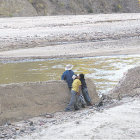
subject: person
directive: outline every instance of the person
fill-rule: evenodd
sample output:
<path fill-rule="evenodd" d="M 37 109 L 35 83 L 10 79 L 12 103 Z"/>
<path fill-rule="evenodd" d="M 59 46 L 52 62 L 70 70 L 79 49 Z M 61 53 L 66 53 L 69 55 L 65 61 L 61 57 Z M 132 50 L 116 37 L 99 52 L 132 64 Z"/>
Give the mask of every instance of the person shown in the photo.
<path fill-rule="evenodd" d="M 79 107 L 85 108 L 86 102 L 84 98 L 83 94 L 81 94 L 81 89 L 80 89 L 80 92 L 79 95 L 77 95 L 77 99 L 78 101 L 77 101 L 77 105 Z M 79 74 L 77 74 L 78 79 L 80 79 L 80 75 Z M 82 83 L 81 83 L 82 84 Z M 82 85 L 81 86 L 82 86 Z"/>
<path fill-rule="evenodd" d="M 87 85 L 84 77 L 84 74 L 80 74 L 79 77 L 81 78 L 79 78 L 81 82 L 82 86 L 81 87 L 82 93 L 86 102 L 88 106 L 92 106 L 91 99 L 88 93 Z"/>
<path fill-rule="evenodd" d="M 66 111 L 71 111 L 74 110 L 72 109 L 79 110 L 77 103 L 78 99 L 77 101 L 77 96 L 81 95 L 80 94 L 81 86 L 82 85 L 80 79 L 79 81 L 79 77 L 77 75 L 73 75 L 72 78 L 74 80 L 72 84 L 71 94 L 71 98 L 69 103 L 65 110 Z"/>
<path fill-rule="evenodd" d="M 74 74 L 73 70 L 72 72 L 73 65 L 70 64 L 66 65 L 65 70 L 66 71 L 62 74 L 61 79 L 61 80 L 65 80 L 67 83 L 70 90 L 71 91 L 73 81 L 72 77 Z"/>

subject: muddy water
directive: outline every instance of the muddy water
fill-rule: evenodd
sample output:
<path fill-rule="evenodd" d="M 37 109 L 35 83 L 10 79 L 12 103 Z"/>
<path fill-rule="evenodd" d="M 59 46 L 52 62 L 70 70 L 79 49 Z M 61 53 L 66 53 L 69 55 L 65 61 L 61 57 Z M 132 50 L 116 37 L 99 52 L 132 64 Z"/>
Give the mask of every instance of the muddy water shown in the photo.
<path fill-rule="evenodd" d="M 70 64 L 75 65 L 73 69 L 75 73 L 83 73 L 88 77 L 92 78 L 97 86 L 97 90 L 102 93 L 106 92 L 115 86 L 119 80 L 123 75 L 123 73 L 127 71 L 130 68 L 140 65 L 140 56 L 132 55 L 123 55 L 119 56 L 115 56 L 97 57 L 84 58 L 72 59 L 63 59 L 47 60 L 43 59 L 39 60 L 33 60 L 17 61 L 1 62 L 0 65 L 0 84 L 16 83 L 25 82 L 45 81 L 52 80 L 60 80 L 61 75 L 63 72 L 66 64 Z"/>

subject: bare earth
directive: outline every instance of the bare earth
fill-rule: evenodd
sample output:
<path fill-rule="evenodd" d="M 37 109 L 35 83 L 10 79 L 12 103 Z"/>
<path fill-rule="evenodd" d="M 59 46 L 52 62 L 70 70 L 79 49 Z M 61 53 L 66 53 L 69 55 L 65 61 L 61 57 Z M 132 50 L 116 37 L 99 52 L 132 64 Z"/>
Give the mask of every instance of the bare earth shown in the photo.
<path fill-rule="evenodd" d="M 113 14 L 107 15 L 109 14 L 103 15 L 104 14 L 96 15 L 88 15 L 82 16 L 84 15 L 74 16 L 65 16 L 37 17 L 31 18 L 33 17 L 23 18 L 6 18 L 0 19 L 0 25 L 1 23 L 0 32 L 1 32 L 0 37 L 0 58 L 11 58 L 15 59 L 24 58 L 54 58 L 75 57 L 92 56 L 124 54 L 139 54 L 140 50 L 140 14 L 139 13 L 135 14 Z"/>
<path fill-rule="evenodd" d="M 39 139 L 44 140 L 44 139 L 51 140 L 63 140 L 67 139 L 74 140 L 78 139 L 81 140 L 85 139 L 88 140 L 94 140 L 92 139 L 99 140 L 99 139 L 106 140 L 110 140 L 114 139 L 118 140 L 123 139 L 129 139 L 133 140 L 140 139 L 140 125 L 139 127 L 140 121 L 139 117 L 140 113 L 140 96 L 136 96 L 138 97 L 130 98 L 125 98 L 122 100 L 111 105 L 107 106 L 104 108 L 101 107 L 100 109 L 96 110 L 94 108 L 81 110 L 77 112 L 59 112 L 55 114 L 53 118 L 48 118 L 42 117 L 34 118 L 29 121 L 34 121 L 34 125 L 32 126 L 27 125 L 28 123 L 21 122 L 16 124 L 17 128 L 22 129 L 26 127 L 26 134 L 21 135 L 23 134 L 22 133 L 16 138 L 25 140 L 27 139 L 34 140 L 32 139 L 41 140 Z M 35 128 L 35 132 L 28 132 L 29 127 L 30 128 Z M 41 126 L 39 125 L 42 124 Z"/>

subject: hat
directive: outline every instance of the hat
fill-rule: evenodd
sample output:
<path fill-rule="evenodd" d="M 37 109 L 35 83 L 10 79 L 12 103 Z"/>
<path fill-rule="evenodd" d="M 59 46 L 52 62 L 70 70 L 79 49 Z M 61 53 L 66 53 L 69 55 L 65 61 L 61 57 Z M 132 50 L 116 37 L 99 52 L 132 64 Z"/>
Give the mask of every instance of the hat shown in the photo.
<path fill-rule="evenodd" d="M 67 66 L 66 64 L 65 70 L 71 70 L 73 67 L 73 65 L 69 64 Z"/>
<path fill-rule="evenodd" d="M 74 81 L 76 79 L 77 75 L 73 75 L 72 78 Z"/>

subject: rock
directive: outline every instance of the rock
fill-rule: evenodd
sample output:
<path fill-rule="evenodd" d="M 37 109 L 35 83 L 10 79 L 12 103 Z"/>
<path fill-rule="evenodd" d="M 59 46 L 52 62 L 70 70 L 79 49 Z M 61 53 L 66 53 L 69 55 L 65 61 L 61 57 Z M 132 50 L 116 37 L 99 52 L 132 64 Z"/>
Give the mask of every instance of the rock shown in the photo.
<path fill-rule="evenodd" d="M 31 127 L 33 124 L 32 120 L 29 124 Z"/>
<path fill-rule="evenodd" d="M 11 125 L 11 123 L 9 122 L 7 122 L 7 125 Z"/>
<path fill-rule="evenodd" d="M 0 135 L 0 138 L 5 138 L 5 136 L 4 135 Z"/>
<path fill-rule="evenodd" d="M 75 122 L 76 124 L 80 124 L 80 122 L 78 121 Z"/>
<path fill-rule="evenodd" d="M 20 132 L 23 133 L 26 131 L 23 129 L 21 129 Z"/>
<path fill-rule="evenodd" d="M 15 130 L 19 130 L 20 129 L 16 127 Z"/>
<path fill-rule="evenodd" d="M 36 129 L 37 128 L 33 127 L 29 129 L 32 131 L 35 131 Z"/>
<path fill-rule="evenodd" d="M 46 114 L 45 117 L 48 118 L 53 118 L 55 116 L 52 114 Z"/>
<path fill-rule="evenodd" d="M 119 82 L 115 88 L 109 92 L 109 97 L 114 98 L 119 100 L 124 97 L 127 96 L 131 96 L 140 95 L 140 66 L 138 67 L 137 67 L 127 70 L 129 71 L 125 73 L 123 77 Z"/>
<path fill-rule="evenodd" d="M 67 84 L 63 81 L 49 81 L 47 82 L 43 82 L 39 83 L 37 82 L 18 84 L 9 84 L 4 86 L 0 85 L 0 99 L 1 107 L 3 111 L 3 113 L 0 117 L 0 124 L 3 124 L 8 121 L 19 121 L 19 120 L 31 118 L 39 115 L 45 112 L 49 112 L 44 115 L 47 118 L 52 118 L 54 117 L 53 112 L 63 111 L 70 99 L 69 88 L 68 90 Z M 91 97 L 93 103 L 98 103 L 99 99 L 98 94 L 96 90 L 96 87 L 91 79 L 86 79 L 87 84 L 90 97 Z M 24 121 L 25 125 L 27 123 L 31 125 L 32 127 L 33 123 L 34 122 Z M 9 96 L 10 94 L 10 98 L 8 98 Z M 16 106 L 16 110 L 15 112 L 15 108 Z"/>
<path fill-rule="evenodd" d="M 16 139 L 16 136 L 12 136 L 11 138 Z"/>

